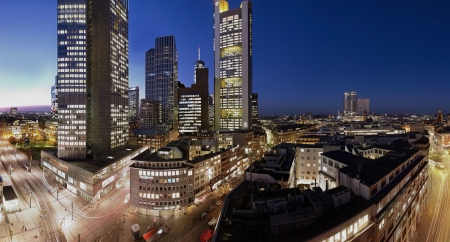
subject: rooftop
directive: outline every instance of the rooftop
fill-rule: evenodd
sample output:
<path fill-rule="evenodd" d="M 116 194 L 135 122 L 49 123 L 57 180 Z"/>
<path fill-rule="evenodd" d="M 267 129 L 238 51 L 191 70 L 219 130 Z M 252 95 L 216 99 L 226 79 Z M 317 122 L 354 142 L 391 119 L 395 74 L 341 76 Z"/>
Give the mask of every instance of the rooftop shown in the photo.
<path fill-rule="evenodd" d="M 370 186 L 374 184 L 387 175 L 396 169 L 396 168 L 416 154 L 420 150 L 407 149 L 403 149 L 397 148 L 393 151 L 389 152 L 385 155 L 379 158 L 373 160 L 368 158 L 363 157 L 354 155 L 350 153 L 342 151 L 332 151 L 323 153 L 322 156 L 327 157 L 347 165 L 347 166 L 340 169 L 341 173 L 348 174 L 355 179 L 357 174 L 362 183 L 368 186 Z"/>
<path fill-rule="evenodd" d="M 70 166 L 76 167 L 89 172 L 95 173 L 112 164 L 130 155 L 130 154 L 144 147 L 138 146 L 128 146 L 129 150 L 125 150 L 119 151 L 107 157 L 112 157 L 112 159 L 106 158 L 102 160 L 95 160 L 91 157 L 89 157 L 85 160 L 81 161 L 76 161 L 66 160 L 60 159 L 66 164 Z M 41 151 L 43 151 L 57 158 L 57 149 L 46 149 Z"/>

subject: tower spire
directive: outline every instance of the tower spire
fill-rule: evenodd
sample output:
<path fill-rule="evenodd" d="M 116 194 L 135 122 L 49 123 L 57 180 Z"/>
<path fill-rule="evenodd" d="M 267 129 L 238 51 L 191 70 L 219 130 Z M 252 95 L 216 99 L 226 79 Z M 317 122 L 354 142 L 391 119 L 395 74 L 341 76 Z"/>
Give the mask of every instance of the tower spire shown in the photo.
<path fill-rule="evenodd" d="M 200 58 L 200 47 L 198 47 L 198 60 L 202 60 Z"/>

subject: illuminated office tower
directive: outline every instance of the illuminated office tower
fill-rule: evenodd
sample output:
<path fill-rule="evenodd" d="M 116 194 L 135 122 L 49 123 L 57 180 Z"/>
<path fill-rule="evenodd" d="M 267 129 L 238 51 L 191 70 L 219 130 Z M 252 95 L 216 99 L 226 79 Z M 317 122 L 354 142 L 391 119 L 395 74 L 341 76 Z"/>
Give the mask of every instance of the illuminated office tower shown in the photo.
<path fill-rule="evenodd" d="M 252 93 L 252 122 L 253 124 L 257 124 L 258 122 L 258 94 L 256 93 Z"/>
<path fill-rule="evenodd" d="M 145 98 L 153 100 L 158 107 L 158 125 L 164 125 L 168 127 L 168 129 L 177 129 L 178 121 L 178 57 L 174 35 L 155 38 L 155 47 L 146 52 L 145 68 Z"/>
<path fill-rule="evenodd" d="M 128 0 L 57 0 L 58 62 L 58 74 L 57 78 L 58 94 L 58 158 L 68 160 L 84 160 L 88 156 L 93 155 L 94 160 L 102 160 L 113 153 L 124 148 L 128 139 Z"/>
<path fill-rule="evenodd" d="M 205 62 L 200 59 L 200 46 L 198 49 L 198 59 L 194 64 L 194 82 L 195 84 L 197 80 L 196 75 L 197 71 L 196 70 L 198 69 L 205 68 Z"/>
<path fill-rule="evenodd" d="M 139 87 L 137 86 L 135 87 L 131 87 L 128 89 L 129 105 L 129 114 L 130 120 L 132 120 L 136 119 L 139 115 L 139 101 L 140 103 L 139 94 Z"/>
<path fill-rule="evenodd" d="M 240 8 L 232 9 L 228 9 L 228 2 L 224 0 L 214 0 L 214 87 L 215 119 L 215 129 L 250 129 L 252 124 L 252 103 L 251 99 L 252 89 L 252 3 L 249 1 L 243 1 Z"/>
<path fill-rule="evenodd" d="M 187 88 L 185 87 L 179 89 L 179 133 L 188 134 L 195 134 L 201 131 L 209 128 L 209 122 L 208 101 L 209 97 L 208 92 L 208 68 L 196 68 L 195 73 L 196 79 L 194 84 Z"/>
<path fill-rule="evenodd" d="M 344 95 L 344 116 L 353 116 L 357 115 L 357 101 L 358 101 L 356 92 L 352 91 L 350 92 L 345 92 Z"/>
<path fill-rule="evenodd" d="M 57 117 L 58 106 L 57 97 L 57 75 L 55 78 L 55 86 L 54 84 L 51 88 L 51 112 L 52 118 L 56 119 Z"/>

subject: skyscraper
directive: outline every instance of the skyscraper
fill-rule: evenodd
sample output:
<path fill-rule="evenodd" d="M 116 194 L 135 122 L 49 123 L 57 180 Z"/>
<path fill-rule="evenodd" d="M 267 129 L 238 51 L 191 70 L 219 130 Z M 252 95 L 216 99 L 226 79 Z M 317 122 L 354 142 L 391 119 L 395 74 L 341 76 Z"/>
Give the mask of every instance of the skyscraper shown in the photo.
<path fill-rule="evenodd" d="M 358 115 L 363 115 L 366 110 L 367 115 L 368 114 L 370 113 L 370 99 L 364 98 L 358 98 L 357 104 L 358 108 Z"/>
<path fill-rule="evenodd" d="M 196 79 L 194 84 L 193 84 L 188 88 L 179 88 L 179 133 L 191 133 L 189 134 L 197 133 L 204 129 L 209 129 L 209 123 L 208 100 L 209 99 L 208 92 L 208 68 L 204 68 L 204 62 L 200 60 L 196 62 L 203 62 L 203 68 L 195 68 L 195 75 Z"/>
<path fill-rule="evenodd" d="M 218 130 L 223 128 L 234 129 L 247 129 L 251 128 L 252 122 L 252 105 L 251 101 L 252 87 L 252 3 L 249 1 L 243 1 L 240 8 L 230 10 L 226 0 L 213 0 L 214 8 L 214 77 L 215 129 Z"/>
<path fill-rule="evenodd" d="M 57 92 L 57 75 L 55 78 L 55 86 L 54 84 L 51 88 L 51 110 L 52 118 L 57 118 L 58 109 Z"/>
<path fill-rule="evenodd" d="M 129 103 L 129 116 L 131 120 L 136 119 L 139 115 L 139 101 L 140 103 L 139 94 L 139 87 L 137 86 L 135 87 L 130 87 L 128 91 Z"/>
<path fill-rule="evenodd" d="M 57 78 L 58 92 L 58 158 L 68 160 L 84 160 L 88 155 L 92 154 L 95 160 L 102 160 L 113 153 L 124 148 L 128 139 L 128 0 L 57 0 L 58 22 L 57 26 L 58 36 L 58 74 Z"/>
<path fill-rule="evenodd" d="M 177 129 L 178 121 L 178 58 L 174 35 L 155 38 L 155 47 L 147 51 L 145 63 L 146 68 L 145 73 L 145 99 L 152 99 L 158 107 L 158 125 L 167 125 L 169 129 Z"/>
<path fill-rule="evenodd" d="M 253 124 L 257 124 L 258 120 L 258 94 L 256 93 L 252 93 L 252 122 Z"/>
<path fill-rule="evenodd" d="M 344 116 L 352 116 L 357 115 L 357 95 L 355 91 L 350 91 L 352 92 L 345 92 L 344 95 Z"/>
<path fill-rule="evenodd" d="M 198 59 L 199 60 L 195 61 L 194 66 L 194 82 L 195 84 L 197 79 L 196 76 L 196 70 L 199 69 L 204 68 L 205 66 L 205 62 L 201 60 L 200 55 L 200 46 L 198 49 Z"/>

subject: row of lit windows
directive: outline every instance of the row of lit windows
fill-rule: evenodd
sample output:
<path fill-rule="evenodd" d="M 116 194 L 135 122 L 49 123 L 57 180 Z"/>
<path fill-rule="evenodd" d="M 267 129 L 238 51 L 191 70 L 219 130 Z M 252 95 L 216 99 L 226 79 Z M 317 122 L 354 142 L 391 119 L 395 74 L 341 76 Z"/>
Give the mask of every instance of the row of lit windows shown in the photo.
<path fill-rule="evenodd" d="M 70 69 L 62 68 L 57 70 L 59 71 L 57 72 L 86 72 L 86 69 L 84 68 L 74 69 Z"/>
<path fill-rule="evenodd" d="M 82 35 L 69 35 L 68 34 L 67 39 L 86 39 L 86 36 Z"/>
<path fill-rule="evenodd" d="M 84 19 L 86 18 L 86 14 L 58 14 L 58 19 Z"/>
<path fill-rule="evenodd" d="M 70 56 L 86 56 L 86 52 L 82 51 L 78 52 L 67 52 L 67 55 Z"/>
<path fill-rule="evenodd" d="M 77 88 L 63 88 L 59 89 L 59 92 L 86 92 L 86 89 L 84 88 L 79 89 Z"/>
<path fill-rule="evenodd" d="M 72 57 L 70 58 L 58 58 L 58 61 L 72 61 L 70 62 L 75 61 L 75 62 L 82 61 L 86 61 L 86 58 L 82 57 Z"/>
<path fill-rule="evenodd" d="M 64 145 L 71 145 L 78 146 L 82 146 L 86 145 L 86 142 L 71 142 L 63 141 L 59 141 L 59 144 Z"/>
<path fill-rule="evenodd" d="M 85 9 L 86 7 L 86 5 L 82 4 L 61 4 L 63 5 L 58 5 L 58 9 Z"/>

